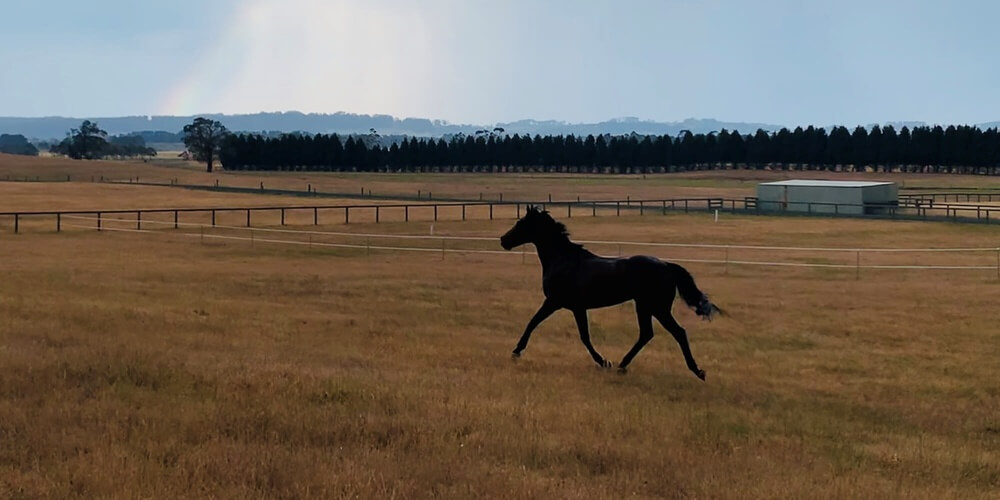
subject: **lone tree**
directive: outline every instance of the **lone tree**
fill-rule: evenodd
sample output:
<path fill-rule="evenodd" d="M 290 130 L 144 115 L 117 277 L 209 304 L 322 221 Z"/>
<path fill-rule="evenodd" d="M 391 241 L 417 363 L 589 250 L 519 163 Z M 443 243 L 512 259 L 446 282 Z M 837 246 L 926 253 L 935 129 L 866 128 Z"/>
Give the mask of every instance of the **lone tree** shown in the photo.
<path fill-rule="evenodd" d="M 183 130 L 183 141 L 188 150 L 196 160 L 206 162 L 207 166 L 207 172 L 212 173 L 215 159 L 218 158 L 222 142 L 229 135 L 229 131 L 220 122 L 199 117 L 190 124 L 185 126 Z"/>
<path fill-rule="evenodd" d="M 67 138 L 50 149 L 53 153 L 66 155 L 74 159 L 97 159 L 102 157 L 108 145 L 106 132 L 100 128 L 96 122 L 84 120 L 79 129 L 71 129 Z"/>

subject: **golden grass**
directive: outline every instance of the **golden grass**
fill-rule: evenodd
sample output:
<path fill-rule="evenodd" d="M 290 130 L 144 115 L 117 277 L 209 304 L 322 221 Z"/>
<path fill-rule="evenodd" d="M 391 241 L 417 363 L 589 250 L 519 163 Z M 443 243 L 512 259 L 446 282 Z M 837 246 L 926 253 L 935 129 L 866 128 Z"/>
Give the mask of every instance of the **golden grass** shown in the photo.
<path fill-rule="evenodd" d="M 523 359 L 513 362 L 508 354 L 540 300 L 539 268 L 532 258 L 522 265 L 518 255 L 438 255 L 327 250 L 238 242 L 204 244 L 175 234 L 0 234 L 0 361 L 0 497 L 313 497 L 406 498 L 432 497 L 643 498 L 990 498 L 1000 485 L 1000 383 L 995 376 L 1000 339 L 995 301 L 1000 284 L 989 271 L 870 271 L 856 281 L 852 272 L 823 270 L 689 265 L 699 284 L 730 314 L 712 323 L 701 323 L 680 305 L 674 311 L 690 333 L 695 356 L 709 374 L 705 384 L 686 371 L 675 343 L 660 329 L 625 377 L 595 368 L 578 340 L 570 314 L 558 313 L 537 330 Z M 790 245 L 907 246 L 995 245 L 999 234 L 991 227 L 842 220 L 724 217 L 717 225 L 705 216 L 585 218 L 569 220 L 575 238 Z M 591 312 L 593 337 L 598 350 L 616 361 L 635 342 L 636 330 L 630 305 Z M 437 233 L 498 236 L 509 222 L 438 222 Z M 352 226 L 357 231 L 425 231 L 427 223 Z"/>

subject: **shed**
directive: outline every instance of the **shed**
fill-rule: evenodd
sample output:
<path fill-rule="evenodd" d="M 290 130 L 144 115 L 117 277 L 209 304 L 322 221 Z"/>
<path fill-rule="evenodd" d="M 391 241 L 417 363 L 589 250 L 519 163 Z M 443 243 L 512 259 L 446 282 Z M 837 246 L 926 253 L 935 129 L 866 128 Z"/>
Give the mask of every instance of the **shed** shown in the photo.
<path fill-rule="evenodd" d="M 818 180 L 787 180 L 757 184 L 757 201 L 759 209 L 765 211 L 784 211 L 799 212 L 852 214 L 856 215 L 885 213 L 889 208 L 898 204 L 898 185 L 892 182 L 843 181 Z"/>

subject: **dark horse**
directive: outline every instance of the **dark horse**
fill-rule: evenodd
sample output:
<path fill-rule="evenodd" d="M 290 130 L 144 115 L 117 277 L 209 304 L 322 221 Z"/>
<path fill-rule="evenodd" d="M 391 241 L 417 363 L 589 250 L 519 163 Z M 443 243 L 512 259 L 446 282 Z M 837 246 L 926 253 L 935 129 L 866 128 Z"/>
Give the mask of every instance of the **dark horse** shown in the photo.
<path fill-rule="evenodd" d="M 582 342 L 596 363 L 608 369 L 613 365 L 601 356 L 591 344 L 587 314 L 587 310 L 615 305 L 634 299 L 639 327 L 639 339 L 618 365 L 622 373 L 637 354 L 654 336 L 652 317 L 656 318 L 679 344 L 688 368 L 701 379 L 705 380 L 705 371 L 699 368 L 691 353 L 686 332 L 673 318 L 671 308 L 676 288 L 685 302 L 703 319 L 711 319 L 714 314 L 722 312 L 696 286 L 691 274 L 679 265 L 648 256 L 613 258 L 600 257 L 571 241 L 565 226 L 537 207 L 528 207 L 526 214 L 499 240 L 506 251 L 528 242 L 534 244 L 542 266 L 545 301 L 531 319 L 512 354 L 517 358 L 526 347 L 532 332 L 538 325 L 556 311 L 564 308 L 573 311 Z"/>

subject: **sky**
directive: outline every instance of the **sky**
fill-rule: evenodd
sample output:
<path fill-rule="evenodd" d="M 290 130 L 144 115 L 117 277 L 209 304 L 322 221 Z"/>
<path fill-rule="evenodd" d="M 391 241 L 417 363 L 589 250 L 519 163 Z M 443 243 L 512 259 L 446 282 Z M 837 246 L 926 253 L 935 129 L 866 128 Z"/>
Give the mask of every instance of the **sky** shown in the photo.
<path fill-rule="evenodd" d="M 702 118 L 783 125 L 852 125 L 905 121 L 947 124 L 972 124 L 1000 120 L 1000 70 L 995 49 L 1000 46 L 1000 1 L 812 0 L 544 0 L 152 0 L 2 0 L 0 12 L 0 116 L 53 116 L 92 117 L 281 111 L 382 114 L 482 125 L 526 119 L 592 122 L 625 117 L 662 121 Z"/>

